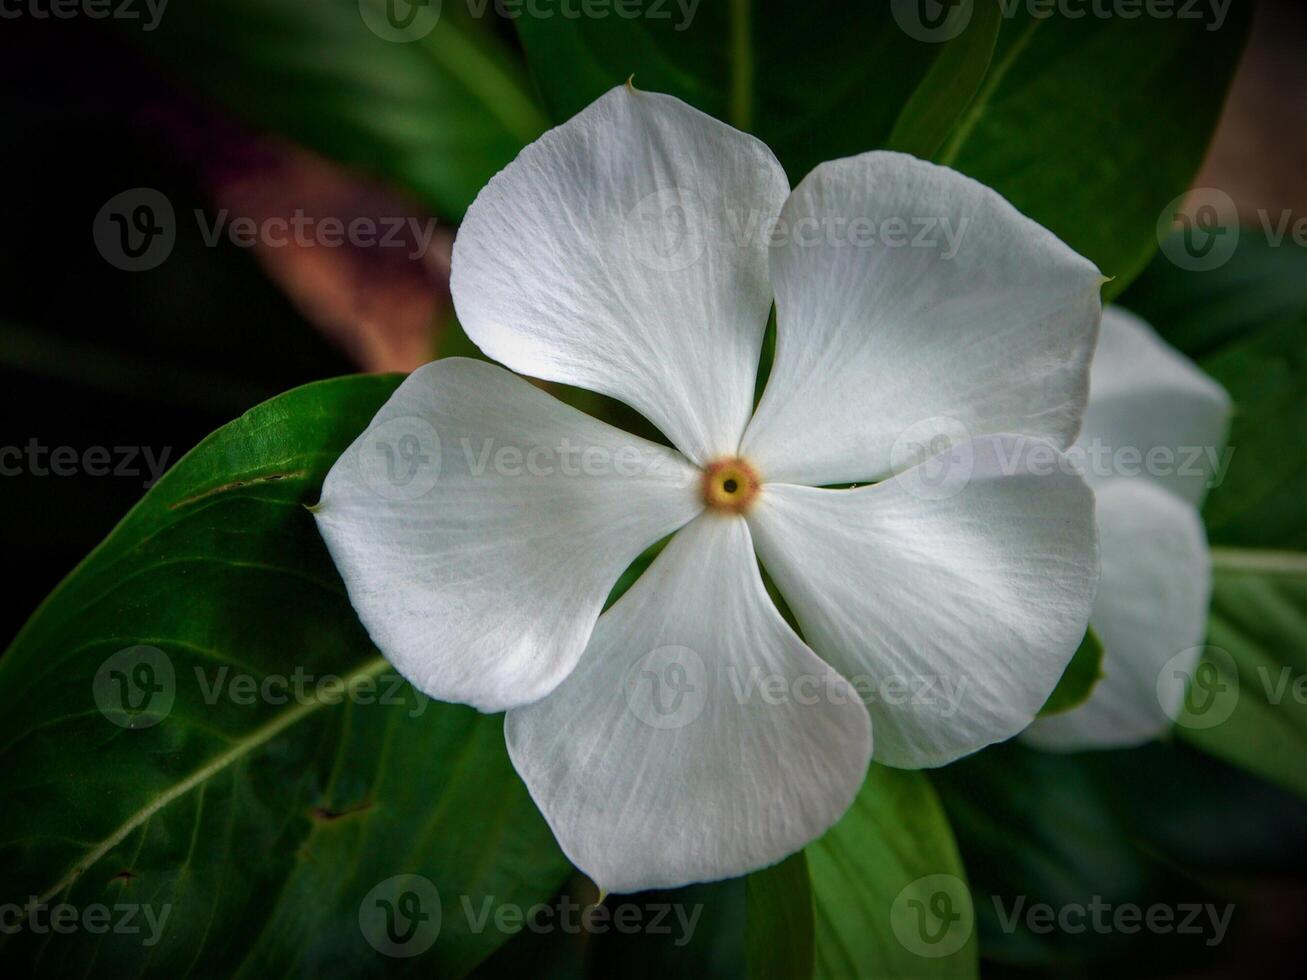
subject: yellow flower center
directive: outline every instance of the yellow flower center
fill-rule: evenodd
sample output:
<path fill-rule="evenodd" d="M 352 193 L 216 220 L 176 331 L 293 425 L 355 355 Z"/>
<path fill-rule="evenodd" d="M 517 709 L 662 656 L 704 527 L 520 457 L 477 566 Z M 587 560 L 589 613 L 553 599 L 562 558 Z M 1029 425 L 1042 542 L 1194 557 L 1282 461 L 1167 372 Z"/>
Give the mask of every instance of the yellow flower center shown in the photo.
<path fill-rule="evenodd" d="M 756 498 L 760 487 L 760 481 L 756 472 L 750 464 L 739 458 L 726 458 L 711 463 L 703 471 L 702 497 L 709 508 L 730 513 L 744 513 Z"/>

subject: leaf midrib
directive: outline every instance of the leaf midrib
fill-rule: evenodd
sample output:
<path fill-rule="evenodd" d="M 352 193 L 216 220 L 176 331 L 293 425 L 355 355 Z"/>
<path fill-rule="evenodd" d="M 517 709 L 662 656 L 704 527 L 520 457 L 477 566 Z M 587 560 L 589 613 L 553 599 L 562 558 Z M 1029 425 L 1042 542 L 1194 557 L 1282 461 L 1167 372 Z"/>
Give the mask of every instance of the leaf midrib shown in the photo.
<path fill-rule="evenodd" d="M 165 806 L 199 786 L 266 743 L 286 729 L 325 706 L 340 703 L 333 693 L 331 701 L 323 700 L 316 689 L 311 700 L 298 704 L 241 738 L 231 747 L 144 805 L 70 868 L 67 874 L 38 897 L 34 904 L 42 905 L 72 886 L 80 876 Z M 369 660 L 356 670 L 342 677 L 342 686 L 347 689 L 358 681 L 377 676 L 390 665 L 379 655 Z"/>

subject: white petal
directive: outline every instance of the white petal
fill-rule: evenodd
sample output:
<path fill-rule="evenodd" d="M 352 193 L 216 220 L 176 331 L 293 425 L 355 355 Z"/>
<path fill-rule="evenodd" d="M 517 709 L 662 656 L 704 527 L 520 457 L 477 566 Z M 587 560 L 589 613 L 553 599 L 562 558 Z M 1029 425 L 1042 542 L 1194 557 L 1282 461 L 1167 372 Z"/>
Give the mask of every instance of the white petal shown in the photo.
<path fill-rule="evenodd" d="M 1087 392 L 1087 372 L 1100 310 L 1098 270 L 1045 229 L 1025 217 L 992 190 L 956 172 L 899 153 L 873 152 L 820 165 L 796 189 L 783 208 L 770 267 L 778 313 L 777 356 L 762 400 L 741 448 L 768 481 L 820 485 L 876 480 L 916 462 L 910 446 L 896 459 L 896 441 L 930 445 L 935 435 L 1019 433 L 1043 437 L 1064 449 L 1076 435 Z"/>
<path fill-rule="evenodd" d="M 496 711 L 538 699 L 553 689 L 572 669 L 584 649 L 607 594 L 623 570 L 650 544 L 693 518 L 700 509 L 697 471 L 675 452 L 627 434 L 575 410 L 497 366 L 465 359 L 446 359 L 413 372 L 329 472 L 315 516 L 355 608 L 377 647 L 412 684 L 433 697 Z"/>
<path fill-rule="evenodd" d="M 1103 313 L 1100 337 L 1091 370 L 1090 398 L 1076 450 L 1084 453 L 1085 473 L 1091 482 L 1122 476 L 1144 475 L 1194 504 L 1200 503 L 1216 473 L 1224 471 L 1220 459 L 1229 424 L 1230 399 L 1222 387 L 1164 341 L 1140 318 L 1118 307 L 1109 307 Z"/>
<path fill-rule="evenodd" d="M 1159 700 L 1158 676 L 1165 666 L 1184 651 L 1192 651 L 1188 666 L 1192 668 L 1205 633 L 1211 578 L 1210 562 L 1203 526 L 1193 506 L 1152 484 L 1141 480 L 1115 479 L 1096 487 L 1098 521 L 1101 545 L 1102 577 L 1090 622 L 1104 644 L 1104 674 L 1086 703 L 1062 714 L 1037 719 L 1022 737 L 1040 747 L 1064 750 L 1123 747 L 1140 744 L 1166 731 L 1181 704 L 1163 705 Z M 1175 695 L 1183 696 L 1183 687 L 1174 687 Z"/>
<path fill-rule="evenodd" d="M 626 892 L 739 875 L 776 862 L 823 833 L 848 807 L 865 778 L 871 747 L 870 721 L 854 690 L 805 646 L 779 615 L 765 592 L 743 519 L 707 513 L 677 534 L 643 577 L 599 621 L 589 648 L 574 673 L 547 699 L 507 714 L 506 734 L 510 756 L 568 857 L 605 890 Z"/>
<path fill-rule="evenodd" d="M 765 145 L 671 97 L 619 87 L 532 144 L 484 188 L 468 211 L 453 248 L 451 289 L 457 312 L 469 336 L 485 353 L 524 374 L 577 385 L 617 397 L 642 412 L 695 462 L 734 453 L 751 412 L 761 340 L 772 300 L 767 275 L 767 234 L 789 190 L 784 172 Z"/>
<path fill-rule="evenodd" d="M 867 699 L 876 733 L 876 761 L 905 768 L 941 765 L 1025 729 L 1045 701 L 1085 633 L 1098 572 L 1092 493 L 1052 444 L 1008 436 L 975 440 L 923 466 L 935 468 L 953 458 L 951 479 L 937 483 L 919 466 L 883 483 L 846 491 L 766 484 L 748 518 L 763 565 L 774 578 L 814 651 L 848 677 Z"/>

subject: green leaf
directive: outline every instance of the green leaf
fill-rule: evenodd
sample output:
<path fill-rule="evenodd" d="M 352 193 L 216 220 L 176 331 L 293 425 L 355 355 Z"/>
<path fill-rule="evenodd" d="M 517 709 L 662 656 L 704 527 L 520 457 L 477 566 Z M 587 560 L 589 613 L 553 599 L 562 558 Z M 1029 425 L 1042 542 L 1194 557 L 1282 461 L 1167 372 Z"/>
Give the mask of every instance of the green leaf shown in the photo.
<path fill-rule="evenodd" d="M 1307 671 L 1307 554 L 1215 549 L 1213 592 L 1205 660 L 1193 677 L 1190 693 L 1176 727 L 1177 734 L 1203 750 L 1307 796 Z"/>
<path fill-rule="evenodd" d="M 0 812 L 0 894 L 5 902 L 89 905 L 133 902 L 169 915 L 156 944 L 132 934 L 51 936 L 30 930 L 0 937 L 0 960 L 28 972 L 181 975 L 197 969 L 216 976 L 353 975 L 387 970 L 456 976 L 508 938 L 505 931 L 477 924 L 483 909 L 542 901 L 561 883 L 568 867 L 506 757 L 500 719 L 429 701 L 402 683 L 366 638 L 305 506 L 316 501 L 324 474 L 398 384 L 394 376 L 319 382 L 268 401 L 207 438 L 164 476 L 113 532 L 49 597 L 0 661 L 0 768 L 5 774 L 5 805 Z M 407 890 L 432 914 L 431 888 L 444 905 L 438 938 L 426 953 L 408 960 L 379 955 L 363 933 L 378 939 L 384 900 L 407 907 Z M 417 925 L 418 942 L 432 937 L 416 917 L 399 925 Z"/>
<path fill-rule="evenodd" d="M 746 895 L 747 918 L 746 957 L 748 976 L 754 980 L 804 980 L 814 975 L 814 908 L 807 861 L 802 851 L 778 864 L 748 876 Z"/>
<path fill-rule="evenodd" d="M 1094 687 L 1102 677 L 1102 667 L 1104 652 L 1102 641 L 1090 627 L 1058 683 L 1039 712 L 1040 717 L 1065 712 L 1085 702 L 1091 695 Z"/>
<path fill-rule="evenodd" d="M 1132 942 L 1125 934 L 1033 929 L 1023 913 L 1037 903 L 1058 909 L 1104 900 L 1111 905 L 1145 900 L 1153 887 L 1156 870 L 1134 845 L 1077 756 L 1039 752 L 1013 741 L 990 747 L 929 774 L 946 808 L 974 890 L 981 948 L 986 958 L 1023 966 L 1054 963 L 1077 968 L 1086 958 L 1110 955 Z"/>
<path fill-rule="evenodd" d="M 1204 19 L 1066 17 L 1016 5 L 1005 19 L 988 74 L 937 158 L 996 189 L 1023 212 L 1051 230 L 1115 279 L 1104 288 L 1108 297 L 1119 293 L 1147 262 L 1158 246 L 1156 228 L 1165 208 L 1188 187 L 1201 162 L 1247 34 L 1252 4 L 1235 4 L 1217 30 Z"/>
<path fill-rule="evenodd" d="M 983 0 L 973 6 L 973 16 L 962 34 L 946 43 L 927 74 L 902 110 L 888 139 L 888 148 L 928 159 L 934 156 L 981 84 L 991 63 L 999 33 L 1002 9 L 999 0 Z"/>
<path fill-rule="evenodd" d="M 1169 341 L 1191 357 L 1230 392 L 1234 408 L 1226 458 L 1203 511 L 1211 543 L 1232 547 L 1307 550 L 1307 453 L 1290 448 L 1307 445 L 1307 249 L 1285 241 L 1275 246 L 1251 228 L 1245 228 L 1230 260 L 1218 268 L 1200 272 L 1178 269 L 1160 254 L 1121 302 L 1147 319 Z"/>
<path fill-rule="evenodd" d="M 384 19 L 387 0 L 213 0 L 204 4 L 175 4 L 152 32 L 130 31 L 130 36 L 201 90 L 248 120 L 336 159 L 410 188 L 440 215 L 457 220 L 482 186 L 545 127 L 545 119 L 528 92 L 521 71 L 501 42 L 453 4 L 445 3 L 430 31 L 406 43 L 391 41 L 370 30 L 365 14 Z"/>
<path fill-rule="evenodd" d="M 769 145 L 796 182 L 818 163 L 884 146 L 894 130 L 904 148 L 938 141 L 979 80 L 977 66 L 993 43 L 989 12 L 976 16 L 960 36 L 945 44 L 916 40 L 897 25 L 888 4 L 854 4 L 833 0 L 796 4 L 787 0 L 733 0 L 689 8 L 654 0 L 639 0 L 640 16 L 595 18 L 521 17 L 516 22 L 534 75 L 554 121 L 563 121 L 632 75 L 638 88 L 674 95 L 716 117 L 755 134 Z M 920 120 L 904 116 L 904 107 L 923 84 L 926 88 L 912 108 Z"/>
<path fill-rule="evenodd" d="M 927 779 L 922 773 L 889 769 L 873 764 L 867 780 L 845 817 L 806 851 L 815 915 L 816 976 L 826 978 L 858 976 L 976 977 L 978 965 L 972 900 L 947 817 Z"/>

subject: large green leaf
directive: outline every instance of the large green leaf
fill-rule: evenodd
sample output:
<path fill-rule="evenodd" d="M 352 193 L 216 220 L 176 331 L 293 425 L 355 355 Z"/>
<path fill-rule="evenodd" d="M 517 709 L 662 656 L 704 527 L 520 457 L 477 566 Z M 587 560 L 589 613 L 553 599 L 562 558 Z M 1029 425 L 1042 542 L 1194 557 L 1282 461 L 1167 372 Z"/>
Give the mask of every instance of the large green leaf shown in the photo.
<path fill-rule="evenodd" d="M 518 18 L 517 25 L 533 72 L 555 121 L 562 121 L 632 74 L 637 87 L 672 94 L 719 118 L 759 135 L 775 152 L 795 182 L 818 163 L 886 145 L 894 131 L 897 145 L 911 150 L 938 143 L 974 90 L 994 42 L 996 19 L 991 10 L 971 18 L 960 34 L 943 44 L 915 38 L 897 25 L 889 3 L 855 4 L 834 0 L 798 4 L 788 0 L 732 0 L 728 3 L 675 4 L 657 0 L 636 0 L 637 16 Z M 899 118 L 919 87 L 925 88 L 908 117 Z"/>
<path fill-rule="evenodd" d="M 1076 964 L 1088 955 L 1107 956 L 1129 943 L 1129 936 L 1032 929 L 1026 915 L 1032 905 L 1047 904 L 1056 909 L 1087 904 L 1096 898 L 1114 905 L 1143 898 L 1152 888 L 1154 869 L 1143 859 L 1096 788 L 1093 779 L 1073 757 L 1036 752 L 1014 741 L 992 747 L 929 774 L 948 812 L 974 889 L 980 944 L 985 957 L 1026 966 L 1044 963 Z"/>
<path fill-rule="evenodd" d="M 1229 391 L 1234 407 L 1226 463 L 1203 508 L 1211 542 L 1232 547 L 1307 550 L 1307 454 L 1299 448 L 1307 444 L 1307 249 L 1286 241 L 1274 246 L 1254 228 L 1246 228 L 1226 264 L 1207 271 L 1181 270 L 1159 255 L 1121 301 L 1144 317 L 1169 341 L 1191 357 Z"/>
<path fill-rule="evenodd" d="M 1 937 L 0 959 L 29 972 L 84 975 L 92 967 L 118 975 L 364 975 L 399 970 L 447 975 L 463 973 L 508 936 L 483 914 L 507 903 L 527 905 L 549 897 L 568 869 L 505 754 L 500 719 L 428 701 L 402 683 L 365 637 L 305 506 L 315 501 L 325 472 L 398 383 L 394 377 L 342 379 L 301 388 L 266 403 L 210 436 L 175 466 L 44 604 L 0 661 L 0 762 L 6 794 L 0 817 L 0 894 L 2 902 L 68 904 L 77 909 L 134 902 L 168 916 L 156 944 L 142 934 L 40 933 L 31 928 Z M 376 951 L 386 901 L 433 916 L 415 932 L 417 945 L 432 937 L 435 890 L 444 906 L 437 940 L 425 954 L 406 960 Z M 401 939 L 417 918 L 395 920 Z"/>
<path fill-rule="evenodd" d="M 1177 733 L 1204 750 L 1307 796 L 1307 608 L 1307 553 L 1215 550 L 1214 555 L 1214 582 L 1205 661 L 1194 676 L 1193 688 L 1178 720 Z"/>
<path fill-rule="evenodd" d="M 977 975 L 977 953 L 971 897 L 948 820 L 926 777 L 920 773 L 889 769 L 873 764 L 867 780 L 847 814 L 829 832 L 806 849 L 815 917 L 815 974 L 823 979 L 862 976 L 963 977 Z M 796 892 L 796 902 L 807 897 Z"/>
<path fill-rule="evenodd" d="M 130 32 L 153 54 L 244 118 L 337 159 L 407 186 L 443 216 L 457 219 L 486 181 L 544 128 L 545 118 L 529 95 L 520 70 L 500 41 L 457 4 L 396 6 L 400 22 L 415 13 L 412 41 L 386 39 L 387 0 L 210 0 L 204 4 L 172 4 L 156 30 Z M 427 31 L 427 19 L 433 10 L 439 18 Z"/>
<path fill-rule="evenodd" d="M 1156 229 L 1166 207 L 1188 188 L 1204 154 L 1247 32 L 1252 4 L 1232 4 L 1217 30 L 1215 18 L 1071 17 L 1021 4 L 1005 4 L 1004 22 L 988 75 L 936 158 L 988 184 L 1095 263 L 1113 280 L 1104 288 L 1109 296 L 1119 293 L 1144 266 L 1157 247 Z"/>
<path fill-rule="evenodd" d="M 808 865 L 804 853 L 800 852 L 776 865 L 748 875 L 746 892 L 747 912 L 746 959 L 749 978 L 753 980 L 804 980 L 814 975 L 814 912 Z"/>

